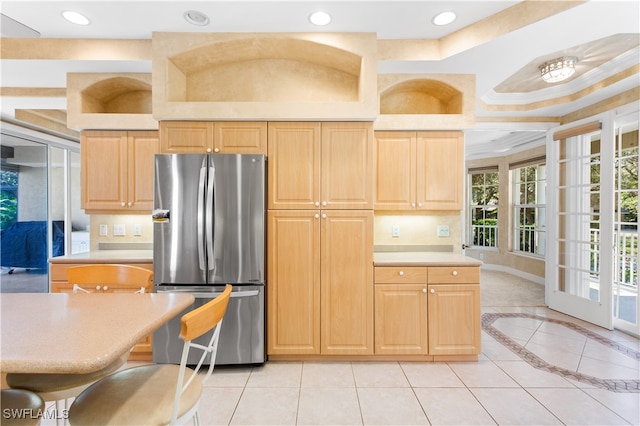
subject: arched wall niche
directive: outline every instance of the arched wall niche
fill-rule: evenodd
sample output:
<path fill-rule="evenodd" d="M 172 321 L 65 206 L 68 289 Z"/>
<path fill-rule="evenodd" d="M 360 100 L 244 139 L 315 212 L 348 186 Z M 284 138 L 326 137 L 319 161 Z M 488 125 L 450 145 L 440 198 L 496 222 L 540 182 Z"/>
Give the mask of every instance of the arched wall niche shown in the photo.
<path fill-rule="evenodd" d="M 461 114 L 463 93 L 450 85 L 441 81 L 426 79 L 403 82 L 393 86 L 382 93 L 380 97 L 380 110 L 381 114 Z"/>
<path fill-rule="evenodd" d="M 360 100 L 360 80 L 362 57 L 346 50 L 313 41 L 288 38 L 251 37 L 245 39 L 220 41 L 197 47 L 168 58 L 168 101 L 205 102 L 352 102 Z"/>
<path fill-rule="evenodd" d="M 127 77 L 114 77 L 99 81 L 83 90 L 81 94 L 82 105 L 81 108 L 81 113 L 103 113 L 126 114 L 151 114 L 152 110 L 152 92 L 150 84 L 142 81 Z"/>

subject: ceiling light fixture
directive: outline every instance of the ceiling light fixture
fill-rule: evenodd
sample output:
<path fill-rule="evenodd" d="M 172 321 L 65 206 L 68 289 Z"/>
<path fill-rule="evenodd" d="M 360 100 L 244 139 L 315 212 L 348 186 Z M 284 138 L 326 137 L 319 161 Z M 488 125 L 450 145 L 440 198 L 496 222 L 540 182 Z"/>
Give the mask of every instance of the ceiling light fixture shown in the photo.
<path fill-rule="evenodd" d="M 447 25 L 451 23 L 456 19 L 456 15 L 454 12 L 450 11 L 446 11 L 438 14 L 432 19 L 433 24 L 440 26 Z"/>
<path fill-rule="evenodd" d="M 88 25 L 91 21 L 86 17 L 78 12 L 72 11 L 64 11 L 63 10 L 62 15 L 68 21 L 78 25 Z"/>
<path fill-rule="evenodd" d="M 322 11 L 318 11 L 313 13 L 309 16 L 309 21 L 313 24 L 319 26 L 324 26 L 330 23 L 331 21 L 331 16 L 327 13 Z"/>
<path fill-rule="evenodd" d="M 539 66 L 540 73 L 543 80 L 548 83 L 553 83 L 563 81 L 575 73 L 575 65 L 579 59 L 573 56 L 564 56 L 557 58 L 545 62 Z"/>
<path fill-rule="evenodd" d="M 210 20 L 208 16 L 198 11 L 193 10 L 189 10 L 184 13 L 184 19 L 191 24 L 199 26 L 205 26 L 209 24 Z"/>

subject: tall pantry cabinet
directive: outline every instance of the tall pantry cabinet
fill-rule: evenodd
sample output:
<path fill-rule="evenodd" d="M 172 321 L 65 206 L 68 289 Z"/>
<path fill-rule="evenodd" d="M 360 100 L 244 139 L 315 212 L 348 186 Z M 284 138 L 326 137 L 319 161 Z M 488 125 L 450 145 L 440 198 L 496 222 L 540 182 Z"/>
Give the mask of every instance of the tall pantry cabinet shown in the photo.
<path fill-rule="evenodd" d="M 268 260 L 268 355 L 364 355 L 373 353 L 373 182 L 373 131 L 371 123 L 296 122 L 290 123 L 269 123 Z"/>

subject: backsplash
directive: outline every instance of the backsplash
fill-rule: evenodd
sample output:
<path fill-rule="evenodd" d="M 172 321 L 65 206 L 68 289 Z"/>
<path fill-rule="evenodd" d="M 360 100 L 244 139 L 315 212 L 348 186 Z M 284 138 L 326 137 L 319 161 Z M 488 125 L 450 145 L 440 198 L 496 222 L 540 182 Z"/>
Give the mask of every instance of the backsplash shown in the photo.
<path fill-rule="evenodd" d="M 436 246 L 445 245 L 452 245 L 454 252 L 462 252 L 462 218 L 460 214 L 386 215 L 376 214 L 374 218 L 374 245 L 432 245 Z M 440 235 L 448 233 L 448 236 L 437 236 L 440 228 Z"/>
<path fill-rule="evenodd" d="M 153 225 L 150 214 L 137 214 L 135 215 L 91 215 L 90 224 L 90 238 L 91 250 L 100 250 L 99 244 L 110 243 L 153 243 Z M 106 227 L 106 236 L 100 235 L 101 225 Z M 118 233 L 119 229 L 124 229 L 124 235 L 113 235 Z M 136 234 L 138 230 L 139 235 Z"/>

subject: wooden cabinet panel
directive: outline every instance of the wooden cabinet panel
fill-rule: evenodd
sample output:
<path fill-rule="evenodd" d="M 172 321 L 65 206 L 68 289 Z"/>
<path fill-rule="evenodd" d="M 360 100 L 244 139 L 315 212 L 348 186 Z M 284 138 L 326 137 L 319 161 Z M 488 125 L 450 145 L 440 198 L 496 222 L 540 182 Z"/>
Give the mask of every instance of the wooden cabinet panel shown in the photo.
<path fill-rule="evenodd" d="M 320 354 L 320 219 L 314 211 L 269 211 L 268 216 L 268 268 L 267 303 L 268 307 L 267 338 L 269 354 Z"/>
<path fill-rule="evenodd" d="M 373 135 L 371 123 L 315 123 L 269 123 L 269 142 L 268 146 L 269 160 L 269 209 L 371 209 L 373 205 Z"/>
<path fill-rule="evenodd" d="M 443 266 L 439 267 L 428 267 L 428 280 L 429 284 L 433 284 L 442 283 L 447 284 L 464 283 L 469 284 L 476 283 L 480 284 L 480 272 L 479 267 L 469 267 L 471 266 L 464 267 L 454 266 L 448 267 Z"/>
<path fill-rule="evenodd" d="M 260 154 L 267 155 L 267 122 L 214 122 L 214 153 Z"/>
<path fill-rule="evenodd" d="M 162 121 L 159 123 L 160 143 L 160 152 L 169 154 L 176 153 L 200 153 L 211 152 L 213 148 L 213 122 L 174 121 Z"/>
<path fill-rule="evenodd" d="M 428 335 L 430 355 L 474 355 L 480 353 L 481 330 L 480 317 L 480 286 L 476 284 L 439 284 L 437 285 L 429 285 L 428 310 L 428 318 L 429 328 Z"/>
<path fill-rule="evenodd" d="M 373 131 L 371 123 L 322 123 L 322 154 L 321 189 L 321 208 L 326 209 L 373 209 Z"/>
<path fill-rule="evenodd" d="M 462 210 L 464 154 L 463 135 L 457 132 L 376 132 L 376 187 L 375 210 Z"/>
<path fill-rule="evenodd" d="M 268 155 L 269 162 L 268 173 L 268 209 L 318 209 L 320 205 L 321 127 L 320 123 L 312 123 L 298 122 L 294 123 L 283 122 L 279 123 L 269 123 L 268 130 L 269 134 Z"/>
<path fill-rule="evenodd" d="M 151 211 L 153 207 L 154 156 L 158 149 L 158 133 L 154 131 L 133 131 L 129 132 L 113 131 L 86 131 L 82 133 L 81 142 L 82 208 L 91 211 Z"/>
<path fill-rule="evenodd" d="M 427 308 L 428 293 L 426 284 L 375 284 L 375 354 L 384 355 L 426 355 L 428 351 Z"/>
<path fill-rule="evenodd" d="M 400 267 L 396 266 L 382 267 L 375 267 L 375 284 L 383 283 L 394 284 L 417 283 L 422 284 L 422 283 L 426 284 L 427 280 L 427 267 Z"/>
<path fill-rule="evenodd" d="M 417 183 L 416 202 L 421 208 L 431 210 L 461 210 L 462 206 L 464 155 L 463 135 L 459 132 L 418 132 L 416 142 L 417 164 Z"/>
<path fill-rule="evenodd" d="M 405 210 L 415 204 L 416 176 L 415 132 L 376 132 L 376 171 L 375 208 L 381 210 Z"/>
<path fill-rule="evenodd" d="M 373 230 L 373 211 L 329 211 L 321 212 L 321 353 L 326 354 L 358 355 L 373 354 Z"/>

